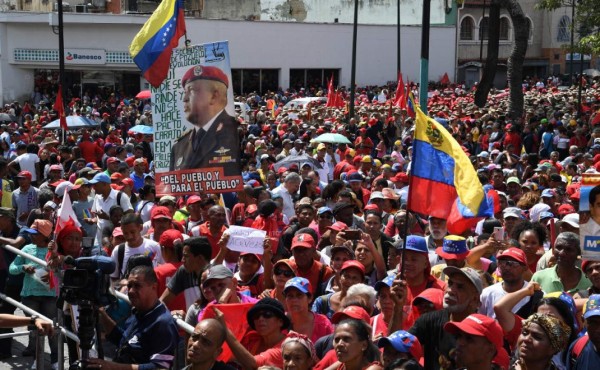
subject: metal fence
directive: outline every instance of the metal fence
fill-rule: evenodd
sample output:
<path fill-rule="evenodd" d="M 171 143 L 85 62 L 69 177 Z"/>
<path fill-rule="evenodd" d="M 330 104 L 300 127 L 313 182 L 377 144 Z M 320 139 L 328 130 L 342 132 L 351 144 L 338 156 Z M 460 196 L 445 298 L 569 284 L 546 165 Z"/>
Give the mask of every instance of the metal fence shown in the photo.
<path fill-rule="evenodd" d="M 61 321 L 61 315 L 58 315 L 59 320 L 55 321 L 33 310 L 19 302 L 0 292 L 0 299 L 20 309 L 25 313 L 30 315 L 34 315 L 43 320 L 53 323 L 56 332 L 60 332 L 58 339 L 58 366 L 59 370 L 64 370 L 64 336 L 71 339 L 77 343 L 80 342 L 77 335 L 63 327 Z M 36 370 L 44 370 L 44 344 L 45 340 L 43 335 L 38 334 L 37 330 L 33 330 L 36 342 L 35 360 L 36 366 Z M 7 245 L 0 245 L 4 249 L 45 267 L 48 267 L 45 261 L 29 254 L 25 253 L 18 249 Z M 188 334 L 192 334 L 194 330 L 192 326 L 188 324 L 180 318 L 173 317 L 177 325 Z M 20 336 L 29 335 L 29 331 L 22 331 L 14 333 L 0 334 L 0 338 L 16 337 Z M 111 289 L 112 294 L 130 304 L 128 296 L 120 292 L 115 291 Z M 174 363 L 184 363 L 177 357 L 181 354 L 177 350 L 175 353 L 176 358 Z M 62 311 L 57 309 L 57 312 Z"/>

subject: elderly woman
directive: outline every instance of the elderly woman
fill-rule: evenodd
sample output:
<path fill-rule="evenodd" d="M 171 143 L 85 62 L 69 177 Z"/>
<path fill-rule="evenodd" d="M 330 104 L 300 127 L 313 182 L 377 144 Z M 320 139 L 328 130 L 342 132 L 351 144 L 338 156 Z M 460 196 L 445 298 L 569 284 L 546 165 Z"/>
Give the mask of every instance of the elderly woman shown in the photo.
<path fill-rule="evenodd" d="M 559 369 L 552 361 L 554 355 L 564 350 L 568 347 L 571 329 L 559 319 L 551 315 L 534 313 L 523 324 L 523 328 L 519 337 L 517 347 L 518 351 L 515 354 L 514 362 L 510 368 L 516 370 Z"/>
<path fill-rule="evenodd" d="M 257 369 L 258 367 L 268 365 L 283 368 L 282 347 L 283 342 L 286 338 L 285 329 L 286 331 L 290 324 L 289 318 L 285 314 L 283 306 L 280 302 L 272 298 L 264 298 L 259 301 L 247 312 L 246 319 L 252 331 L 245 335 L 240 342 L 231 331 L 227 329 L 226 341 L 232 352 L 236 362 L 240 364 L 243 369 Z M 223 313 L 216 308 L 212 307 L 217 318 L 225 327 L 224 317 Z"/>
<path fill-rule="evenodd" d="M 348 319 L 340 322 L 336 328 L 333 341 L 334 348 L 338 361 L 326 369 L 328 370 L 378 370 L 383 368 L 378 362 L 380 358 L 380 354 L 377 348 L 371 340 L 369 325 L 362 320 L 352 319 Z"/>
<path fill-rule="evenodd" d="M 306 279 L 301 277 L 296 277 L 287 281 L 283 291 L 285 299 L 285 305 L 287 309 L 287 313 L 291 320 L 293 330 L 310 338 L 312 342 L 316 342 L 320 338 L 333 332 L 333 326 L 327 317 L 321 314 L 310 312 L 309 305 L 312 299 L 310 282 Z"/>
<path fill-rule="evenodd" d="M 541 288 L 545 293 L 560 292 L 564 291 L 573 294 L 579 291 L 588 289 L 592 284 L 582 271 L 578 268 L 576 264 L 580 251 L 579 235 L 571 232 L 564 232 L 559 234 L 556 239 L 553 251 L 553 256 L 557 263 L 552 267 L 536 272 L 533 276 L 531 280 L 540 284 Z"/>

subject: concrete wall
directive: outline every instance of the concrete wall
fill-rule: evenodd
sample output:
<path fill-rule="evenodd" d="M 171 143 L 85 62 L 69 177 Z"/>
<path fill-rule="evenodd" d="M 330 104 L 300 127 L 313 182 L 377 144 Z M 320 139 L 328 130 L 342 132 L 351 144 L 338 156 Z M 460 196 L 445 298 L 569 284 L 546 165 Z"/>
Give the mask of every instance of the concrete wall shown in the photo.
<path fill-rule="evenodd" d="M 191 19 L 186 19 L 188 36 L 194 44 L 225 40 L 230 41 L 231 68 L 275 68 L 280 70 L 280 85 L 287 89 L 289 82 L 289 69 L 294 68 L 340 68 L 340 84 L 348 86 L 350 82 L 352 26 L 345 24 L 315 24 L 280 22 L 252 22 Z M 18 13 L 0 13 L 0 27 L 4 27 L 0 65 L 0 86 L 5 100 L 13 99 L 30 93 L 32 87 L 19 81 L 24 76 L 32 73 L 32 68 L 58 69 L 58 63 L 37 62 L 15 63 L 13 53 L 15 48 L 42 49 L 57 49 L 58 40 L 48 25 L 48 14 Z M 65 14 L 65 48 L 104 49 L 108 51 L 127 51 L 131 41 L 148 17 L 125 15 Z M 359 86 L 370 85 L 381 85 L 396 80 L 396 27 L 361 25 L 358 29 L 358 43 L 356 82 Z M 455 63 L 455 27 L 433 27 L 431 31 L 429 72 L 430 80 L 439 80 L 445 72 L 454 81 Z M 418 81 L 419 71 L 420 27 L 404 26 L 402 30 L 402 68 L 405 80 Z M 67 68 L 81 70 L 138 70 L 134 64 L 126 65 L 80 66 Z"/>

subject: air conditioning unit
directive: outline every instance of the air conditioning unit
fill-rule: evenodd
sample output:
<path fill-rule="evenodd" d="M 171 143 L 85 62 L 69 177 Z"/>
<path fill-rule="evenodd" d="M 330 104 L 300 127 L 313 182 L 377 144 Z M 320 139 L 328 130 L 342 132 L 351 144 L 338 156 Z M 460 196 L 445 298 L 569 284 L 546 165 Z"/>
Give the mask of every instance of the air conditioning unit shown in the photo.
<path fill-rule="evenodd" d="M 63 10 L 63 12 L 67 12 L 71 11 L 70 3 L 62 2 Z M 53 11 L 56 12 L 58 11 L 58 3 L 56 2 L 54 3 L 53 4 Z"/>
<path fill-rule="evenodd" d="M 85 4 L 78 4 L 80 5 L 75 5 L 75 12 L 78 13 L 87 13 L 88 11 L 87 5 Z"/>

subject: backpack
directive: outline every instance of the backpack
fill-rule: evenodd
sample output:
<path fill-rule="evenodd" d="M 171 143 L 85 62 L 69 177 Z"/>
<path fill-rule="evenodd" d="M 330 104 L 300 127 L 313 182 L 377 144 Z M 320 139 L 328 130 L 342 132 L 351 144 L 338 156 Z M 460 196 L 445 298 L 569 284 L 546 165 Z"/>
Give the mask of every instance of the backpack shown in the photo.
<path fill-rule="evenodd" d="M 577 363 L 578 358 L 585 347 L 589 341 L 589 335 L 585 335 L 575 340 L 574 344 L 570 352 L 570 356 L 571 368 L 575 367 Z"/>

